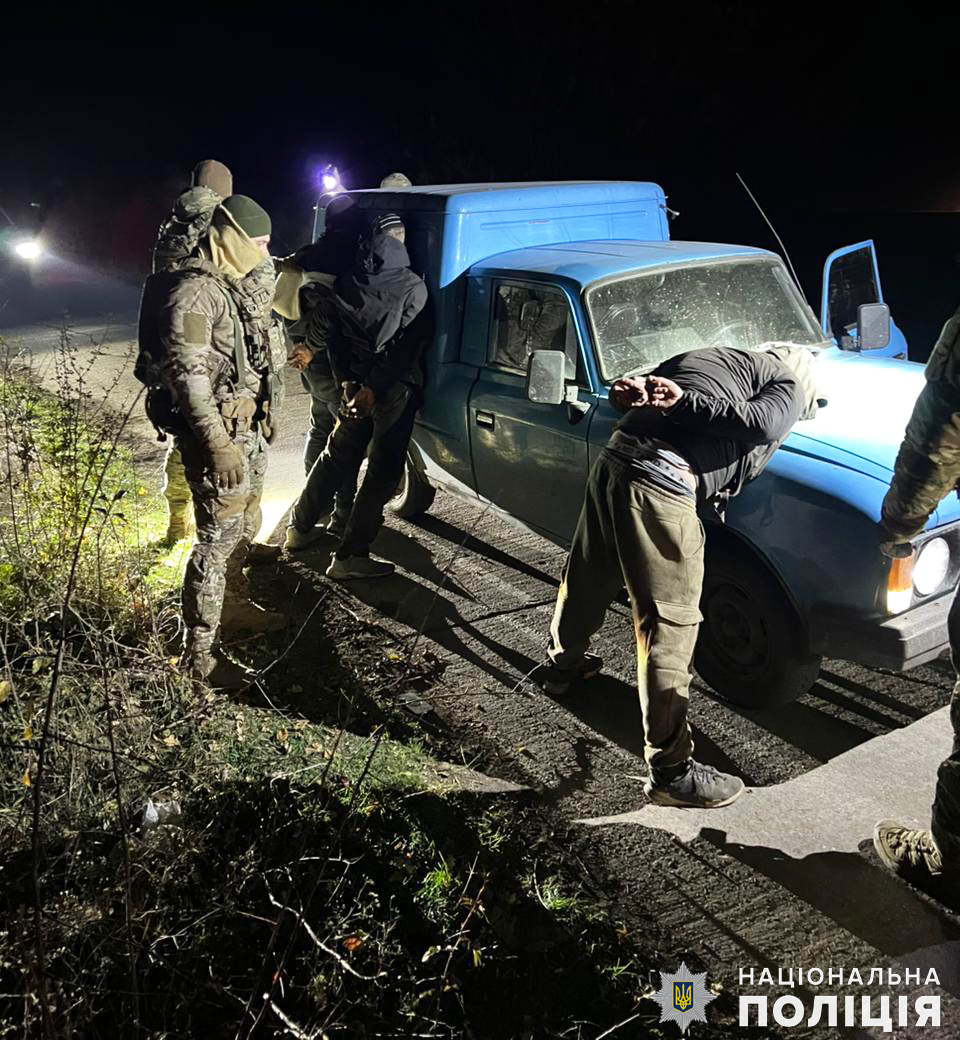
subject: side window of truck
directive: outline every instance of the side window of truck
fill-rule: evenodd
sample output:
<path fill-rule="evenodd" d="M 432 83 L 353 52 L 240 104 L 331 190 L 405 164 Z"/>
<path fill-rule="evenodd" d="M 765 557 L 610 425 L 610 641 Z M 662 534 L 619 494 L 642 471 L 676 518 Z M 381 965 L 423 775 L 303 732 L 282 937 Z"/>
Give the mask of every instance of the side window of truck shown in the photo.
<path fill-rule="evenodd" d="M 828 292 L 828 305 L 831 330 L 839 344 L 841 336 L 856 325 L 858 305 L 879 302 L 879 293 L 874 273 L 873 254 L 869 248 L 863 248 L 843 255 L 834 260 L 830 269 Z"/>
<path fill-rule="evenodd" d="M 579 352 L 576 331 L 566 297 L 559 289 L 537 284 L 500 281 L 494 284 L 493 309 L 488 350 L 488 364 L 526 374 L 528 357 L 535 350 L 556 349 L 564 352 L 567 359 L 567 378 L 577 379 L 579 364 Z"/>

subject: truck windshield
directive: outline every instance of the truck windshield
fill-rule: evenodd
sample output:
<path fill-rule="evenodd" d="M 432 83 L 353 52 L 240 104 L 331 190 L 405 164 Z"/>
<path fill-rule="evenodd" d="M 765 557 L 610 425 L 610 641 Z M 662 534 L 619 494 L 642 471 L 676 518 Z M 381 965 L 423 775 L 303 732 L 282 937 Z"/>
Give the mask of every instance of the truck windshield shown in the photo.
<path fill-rule="evenodd" d="M 811 346 L 824 346 L 824 337 L 811 312 L 795 288 L 781 263 L 773 257 L 692 265 L 627 277 L 588 288 L 586 296 L 602 378 L 608 383 L 624 376 L 650 371 L 669 358 L 691 350 L 717 346 L 754 350 L 772 341 Z"/>

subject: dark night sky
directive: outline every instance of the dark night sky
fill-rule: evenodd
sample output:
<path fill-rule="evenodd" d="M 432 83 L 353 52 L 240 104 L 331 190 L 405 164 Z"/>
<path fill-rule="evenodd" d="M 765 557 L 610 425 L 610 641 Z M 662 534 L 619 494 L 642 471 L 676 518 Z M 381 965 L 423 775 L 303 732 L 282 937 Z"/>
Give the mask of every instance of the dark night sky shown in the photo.
<path fill-rule="evenodd" d="M 769 234 L 733 176 L 739 170 L 799 251 L 820 249 L 809 228 L 827 226 L 822 253 L 838 243 L 828 227 L 859 234 L 858 214 L 959 209 L 956 53 L 960 16 L 913 15 L 921 5 L 875 5 L 627 4 L 594 0 L 564 13 L 560 5 L 411 3 L 386 6 L 275 5 L 259 7 L 181 5 L 138 25 L 121 19 L 34 21 L 6 34 L 0 78 L 6 100 L 0 166 L 0 205 L 10 208 L 37 197 L 53 200 L 49 226 L 63 247 L 123 271 L 142 264 L 158 221 L 196 159 L 214 155 L 232 165 L 238 189 L 256 197 L 274 213 L 277 252 L 300 245 L 312 203 L 311 162 L 336 161 L 350 186 L 373 186 L 385 172 L 401 168 L 416 181 L 594 178 L 657 179 L 683 215 L 673 228 L 675 236 L 772 244 Z"/>

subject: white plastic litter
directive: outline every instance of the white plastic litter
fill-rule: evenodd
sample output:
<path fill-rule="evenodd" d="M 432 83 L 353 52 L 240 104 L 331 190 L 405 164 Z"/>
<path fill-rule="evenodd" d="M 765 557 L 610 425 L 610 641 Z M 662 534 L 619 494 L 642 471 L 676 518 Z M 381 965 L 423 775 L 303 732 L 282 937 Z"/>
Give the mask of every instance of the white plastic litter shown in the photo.
<path fill-rule="evenodd" d="M 176 801 L 161 802 L 155 803 L 149 798 L 144 809 L 141 824 L 142 831 L 146 831 L 160 825 L 176 825 L 180 823 L 182 812 L 180 803 Z"/>

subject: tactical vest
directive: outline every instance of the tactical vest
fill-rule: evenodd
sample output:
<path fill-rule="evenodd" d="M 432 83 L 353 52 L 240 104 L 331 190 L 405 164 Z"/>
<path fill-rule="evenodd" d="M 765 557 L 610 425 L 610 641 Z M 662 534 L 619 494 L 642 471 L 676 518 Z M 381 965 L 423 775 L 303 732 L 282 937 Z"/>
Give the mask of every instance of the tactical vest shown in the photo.
<path fill-rule="evenodd" d="M 235 330 L 232 364 L 228 361 L 215 378 L 214 392 L 217 397 L 238 396 L 246 389 L 255 399 L 259 410 L 265 414 L 275 410 L 272 404 L 276 393 L 274 351 L 271 336 L 277 323 L 271 322 L 269 329 L 264 328 L 264 311 L 269 312 L 272 291 L 262 282 L 249 288 L 227 280 L 205 263 L 194 259 L 173 270 L 158 271 L 146 279 L 141 300 L 138 335 L 139 350 L 134 369 L 134 376 L 147 387 L 146 411 L 162 442 L 168 434 L 178 435 L 187 432 L 187 427 L 162 376 L 167 350 L 159 335 L 158 320 L 161 308 L 178 282 L 186 278 L 207 276 L 215 280 L 223 293 Z M 253 370 L 254 380 L 248 378 L 248 367 Z"/>
<path fill-rule="evenodd" d="M 160 309 L 179 278 L 205 273 L 215 278 L 222 288 L 238 331 L 233 366 L 229 376 L 236 392 L 246 386 L 246 364 L 250 365 L 259 377 L 258 403 L 269 401 L 264 411 L 275 411 L 274 400 L 279 394 L 278 372 L 282 369 L 286 354 L 282 328 L 278 322 L 269 321 L 273 290 L 273 263 L 267 258 L 239 284 L 229 281 L 200 259 L 200 246 L 209 231 L 215 211 L 223 199 L 208 187 L 194 187 L 178 196 L 170 217 L 160 227 L 153 255 L 152 274 L 145 280 L 140 307 L 138 337 L 140 347 L 134 370 L 135 377 L 147 387 L 147 413 L 158 432 L 158 439 L 165 440 L 167 433 L 179 434 L 187 431 L 171 394 L 163 384 L 161 372 L 165 349 L 158 336 L 158 317 Z"/>

